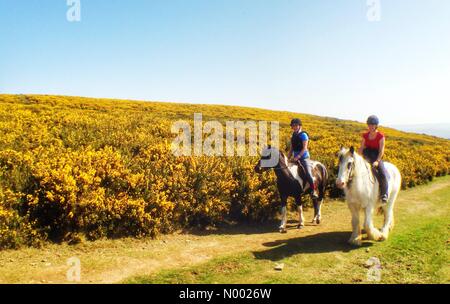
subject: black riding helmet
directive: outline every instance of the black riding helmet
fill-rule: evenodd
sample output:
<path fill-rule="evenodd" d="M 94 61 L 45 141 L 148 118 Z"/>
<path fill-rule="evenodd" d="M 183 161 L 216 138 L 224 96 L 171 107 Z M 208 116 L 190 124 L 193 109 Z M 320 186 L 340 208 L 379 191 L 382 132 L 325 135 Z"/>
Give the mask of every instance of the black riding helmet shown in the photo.
<path fill-rule="evenodd" d="M 290 126 L 292 126 L 297 125 L 302 126 L 302 123 L 300 119 L 296 118 L 294 119 L 292 119 Z"/>
<path fill-rule="evenodd" d="M 374 115 L 370 116 L 367 120 L 367 124 L 370 125 L 376 125 L 378 126 L 380 122 L 378 117 Z"/>

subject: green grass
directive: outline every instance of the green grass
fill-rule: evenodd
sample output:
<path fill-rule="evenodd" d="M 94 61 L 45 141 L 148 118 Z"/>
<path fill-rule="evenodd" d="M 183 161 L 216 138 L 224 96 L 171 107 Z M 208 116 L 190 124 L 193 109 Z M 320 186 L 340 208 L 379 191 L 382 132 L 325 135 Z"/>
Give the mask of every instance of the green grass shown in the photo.
<path fill-rule="evenodd" d="M 385 260 L 385 282 L 418 283 L 422 282 L 433 283 L 450 283 L 450 276 L 449 267 L 450 257 L 449 252 L 450 228 L 450 188 L 445 188 L 435 192 L 425 202 L 428 208 L 413 216 L 405 218 L 403 225 L 399 226 L 399 233 L 394 233 L 391 240 L 379 248 L 380 254 L 382 254 Z"/>
<path fill-rule="evenodd" d="M 349 235 L 348 231 L 327 232 L 266 244 L 267 249 L 256 252 L 248 252 L 217 258 L 196 266 L 162 271 L 155 274 L 130 278 L 125 283 L 147 284 L 186 283 L 334 283 L 372 283 L 367 280 L 367 269 L 363 266 L 370 257 L 377 257 L 381 262 L 381 283 L 450 283 L 450 274 L 449 267 L 450 257 L 448 248 L 450 237 L 450 186 L 428 193 L 408 193 L 411 204 L 403 200 L 397 211 L 396 218 L 398 222 L 388 241 L 382 242 L 365 242 L 362 248 L 352 248 L 345 243 Z M 285 263 L 284 270 L 280 272 L 273 269 L 277 263 Z M 443 177 L 444 182 L 450 177 Z M 422 189 L 427 190 L 425 185 Z"/>

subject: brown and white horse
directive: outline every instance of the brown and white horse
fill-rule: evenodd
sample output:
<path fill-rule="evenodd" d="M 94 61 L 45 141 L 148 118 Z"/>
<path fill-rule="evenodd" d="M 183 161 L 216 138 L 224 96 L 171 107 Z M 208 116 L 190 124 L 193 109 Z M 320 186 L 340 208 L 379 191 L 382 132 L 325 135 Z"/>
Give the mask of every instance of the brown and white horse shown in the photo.
<path fill-rule="evenodd" d="M 349 241 L 350 244 L 360 246 L 361 242 L 360 211 L 364 211 L 365 215 L 364 227 L 369 239 L 374 240 L 386 240 L 394 225 L 394 205 L 401 187 L 401 175 L 397 167 L 390 163 L 384 161 L 384 164 L 389 176 L 388 181 L 388 189 L 389 195 L 388 202 L 382 205 L 384 216 L 384 224 L 381 231 L 374 227 L 372 215 L 375 209 L 381 203 L 379 192 L 379 184 L 372 171 L 371 165 L 361 156 L 356 153 L 353 147 L 349 149 L 342 148 L 339 154 L 339 171 L 336 183 L 337 187 L 344 190 L 347 202 L 352 215 L 352 224 L 353 232 Z"/>
<path fill-rule="evenodd" d="M 281 210 L 282 218 L 279 230 L 283 233 L 287 232 L 286 228 L 287 222 L 287 201 L 288 197 L 294 197 L 299 213 L 299 223 L 297 227 L 300 229 L 304 227 L 303 206 L 302 197 L 310 187 L 308 183 L 299 175 L 297 163 L 290 163 L 286 155 L 277 149 L 270 146 L 263 150 L 261 158 L 255 168 L 255 172 L 260 173 L 268 170 L 273 169 L 277 178 L 277 186 L 281 201 Z M 320 224 L 321 220 L 321 206 L 324 199 L 328 176 L 327 168 L 319 162 L 311 160 L 313 168 L 313 178 L 318 190 L 318 199 L 313 199 L 314 211 L 314 217 L 312 221 L 314 223 Z M 276 161 L 270 166 L 263 166 L 262 164 L 265 160 L 276 157 Z"/>

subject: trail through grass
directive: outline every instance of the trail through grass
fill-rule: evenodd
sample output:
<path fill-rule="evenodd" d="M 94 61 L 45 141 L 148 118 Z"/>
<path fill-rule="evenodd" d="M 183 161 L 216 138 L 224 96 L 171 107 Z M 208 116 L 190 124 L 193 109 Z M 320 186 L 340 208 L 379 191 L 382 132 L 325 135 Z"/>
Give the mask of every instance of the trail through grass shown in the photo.
<path fill-rule="evenodd" d="M 323 210 L 324 222 L 319 226 L 309 224 L 302 230 L 295 229 L 296 214 L 291 214 L 290 228 L 287 234 L 279 234 L 275 229 L 277 223 L 255 226 L 243 226 L 222 228 L 218 230 L 164 236 L 157 240 L 146 239 L 142 240 L 132 239 L 107 240 L 83 243 L 78 245 L 48 245 L 41 249 L 27 248 L 15 251 L 11 250 L 0 252 L 0 283 L 66 283 L 67 261 L 69 257 L 78 257 L 81 262 L 81 283 L 113 283 L 117 282 L 132 283 L 374 283 L 367 280 L 368 269 L 364 265 L 369 258 L 376 257 L 381 261 L 381 283 L 450 283 L 449 255 L 450 227 L 450 176 L 437 179 L 428 185 L 401 192 L 396 207 L 396 225 L 388 241 L 376 243 L 366 240 L 361 248 L 353 248 L 346 243 L 350 235 L 350 214 L 344 201 L 328 201 Z M 280 263 L 284 264 L 284 271 L 277 271 L 273 268 Z M 312 220 L 312 209 L 306 212 L 306 220 Z M 382 216 L 376 216 L 376 225 L 381 226 Z"/>

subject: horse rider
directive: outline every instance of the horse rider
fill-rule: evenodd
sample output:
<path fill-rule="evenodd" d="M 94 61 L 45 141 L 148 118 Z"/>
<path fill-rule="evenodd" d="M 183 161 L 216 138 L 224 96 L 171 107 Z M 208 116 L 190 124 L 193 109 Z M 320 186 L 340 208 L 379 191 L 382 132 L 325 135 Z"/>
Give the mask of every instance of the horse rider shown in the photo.
<path fill-rule="evenodd" d="M 382 159 L 385 149 L 385 138 L 384 134 L 379 131 L 378 128 L 380 122 L 378 116 L 372 115 L 367 119 L 368 131 L 362 134 L 363 139 L 359 150 L 359 154 L 363 155 L 365 159 L 369 161 L 375 169 L 378 169 L 378 173 L 380 185 L 381 199 L 383 204 L 387 203 L 388 199 L 388 191 L 387 172 Z"/>
<path fill-rule="evenodd" d="M 312 170 L 312 165 L 310 161 L 310 154 L 308 149 L 309 137 L 307 133 L 302 130 L 302 123 L 300 119 L 296 118 L 291 121 L 291 127 L 293 131 L 290 150 L 288 156 L 290 160 L 293 154 L 295 162 L 300 162 L 304 169 L 307 181 L 310 185 L 312 198 L 317 199 L 318 198 L 316 186 L 313 179 Z"/>

